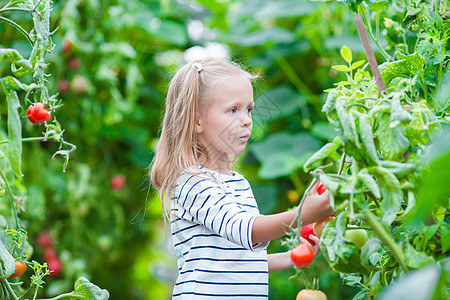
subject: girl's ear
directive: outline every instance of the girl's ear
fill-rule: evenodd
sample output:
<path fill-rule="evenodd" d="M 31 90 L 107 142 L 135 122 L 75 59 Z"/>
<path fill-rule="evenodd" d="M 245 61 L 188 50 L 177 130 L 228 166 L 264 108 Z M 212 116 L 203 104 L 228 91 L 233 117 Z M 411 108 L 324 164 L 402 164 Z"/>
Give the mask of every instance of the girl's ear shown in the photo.
<path fill-rule="evenodd" d="M 198 134 L 201 133 L 203 128 L 202 127 L 202 123 L 203 123 L 201 118 L 199 117 L 198 116 L 196 122 L 195 127 L 196 134 L 197 132 Z"/>

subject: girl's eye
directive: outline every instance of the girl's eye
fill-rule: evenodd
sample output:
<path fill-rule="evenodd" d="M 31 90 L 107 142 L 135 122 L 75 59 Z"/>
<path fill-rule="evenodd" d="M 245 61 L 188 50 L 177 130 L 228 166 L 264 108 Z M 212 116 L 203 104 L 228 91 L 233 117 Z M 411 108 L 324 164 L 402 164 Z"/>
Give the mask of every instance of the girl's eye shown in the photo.
<path fill-rule="evenodd" d="M 248 107 L 247 110 L 248 113 L 251 113 L 253 109 L 253 107 Z"/>
<path fill-rule="evenodd" d="M 232 113 L 233 113 L 233 114 L 237 112 L 237 109 L 236 108 L 232 108 L 228 111 Z"/>

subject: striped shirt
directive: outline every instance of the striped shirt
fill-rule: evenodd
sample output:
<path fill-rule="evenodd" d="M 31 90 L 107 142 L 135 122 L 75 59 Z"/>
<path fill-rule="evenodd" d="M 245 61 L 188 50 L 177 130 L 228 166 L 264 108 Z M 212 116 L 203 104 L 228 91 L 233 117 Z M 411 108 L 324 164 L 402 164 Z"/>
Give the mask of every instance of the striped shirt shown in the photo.
<path fill-rule="evenodd" d="M 268 299 L 268 282 L 267 243 L 252 243 L 252 227 L 256 216 L 260 215 L 252 190 L 248 182 L 241 174 L 225 175 L 200 167 L 201 171 L 206 173 L 214 178 L 210 178 L 202 174 L 197 176 L 184 172 L 178 177 L 177 182 L 172 194 L 171 223 L 172 240 L 177 254 L 179 274 L 173 290 L 173 299 Z"/>

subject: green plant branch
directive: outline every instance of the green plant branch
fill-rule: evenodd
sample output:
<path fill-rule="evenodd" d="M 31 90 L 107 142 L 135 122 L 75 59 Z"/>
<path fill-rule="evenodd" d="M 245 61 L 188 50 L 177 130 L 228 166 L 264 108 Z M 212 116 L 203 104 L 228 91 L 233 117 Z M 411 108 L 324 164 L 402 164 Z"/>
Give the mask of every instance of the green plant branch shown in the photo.
<path fill-rule="evenodd" d="M 394 240 L 391 236 L 385 229 L 382 225 L 370 211 L 367 210 L 363 212 L 363 217 L 365 220 L 377 235 L 380 239 L 391 251 L 393 255 L 403 270 L 403 271 L 407 272 L 409 269 L 406 263 L 405 257 L 403 252 L 401 248 Z"/>
<path fill-rule="evenodd" d="M 14 292 L 10 284 L 6 278 L 1 278 L 3 279 L 0 279 L 10 294 L 11 295 L 11 299 L 15 300 L 19 300 L 19 299 Z"/>
<path fill-rule="evenodd" d="M 22 8 L 10 7 L 12 8 L 8 8 L 0 9 L 0 13 L 8 12 L 9 11 L 15 11 L 30 12 L 30 10 L 28 9 Z"/>
<path fill-rule="evenodd" d="M 0 170 L 0 175 L 5 183 L 6 186 L 10 197 L 11 204 L 13 211 L 15 219 L 16 225 L 16 229 L 20 229 L 21 228 L 19 223 L 18 221 L 17 210 L 14 201 L 14 196 L 12 192 L 12 190 L 7 179 L 3 170 L 1 168 Z"/>
<path fill-rule="evenodd" d="M 52 298 L 40 299 L 35 299 L 38 300 L 54 300 L 61 299 L 61 298 L 73 296 L 73 294 L 71 293 L 66 293 L 59 295 Z"/>
<path fill-rule="evenodd" d="M 32 137 L 28 138 L 24 138 L 23 137 L 22 142 L 33 141 L 40 141 L 45 140 L 45 137 Z M 8 140 L 2 140 L 1 142 L 0 140 L 0 144 L 8 143 L 10 141 Z"/>
<path fill-rule="evenodd" d="M 340 175 L 342 172 L 345 164 L 346 158 L 346 153 L 344 152 L 341 158 L 340 165 L 337 175 Z"/>
<path fill-rule="evenodd" d="M 28 39 L 32 46 L 34 46 L 34 43 L 31 37 L 25 29 L 24 29 L 18 24 L 11 20 L 10 20 L 7 18 L 0 16 L 0 20 L 4 21 L 8 23 L 14 27 L 18 30 L 24 35 L 25 35 L 27 39 Z"/>

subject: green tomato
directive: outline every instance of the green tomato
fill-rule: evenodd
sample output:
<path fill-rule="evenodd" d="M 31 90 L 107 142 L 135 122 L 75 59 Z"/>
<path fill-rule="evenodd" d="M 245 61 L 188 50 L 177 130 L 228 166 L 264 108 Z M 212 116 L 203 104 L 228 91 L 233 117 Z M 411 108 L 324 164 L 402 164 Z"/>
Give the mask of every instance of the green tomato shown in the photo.
<path fill-rule="evenodd" d="M 367 237 L 367 232 L 363 229 L 350 229 L 345 232 L 345 239 L 349 240 L 360 248 L 366 243 Z"/>

